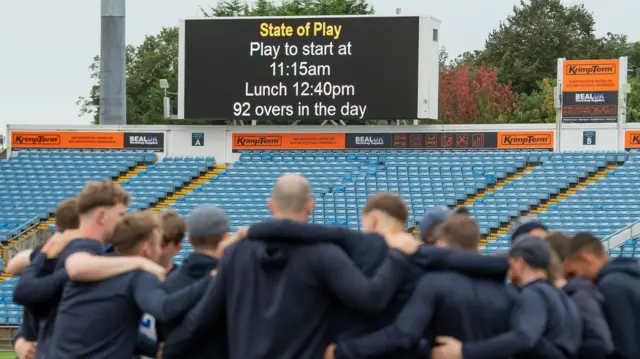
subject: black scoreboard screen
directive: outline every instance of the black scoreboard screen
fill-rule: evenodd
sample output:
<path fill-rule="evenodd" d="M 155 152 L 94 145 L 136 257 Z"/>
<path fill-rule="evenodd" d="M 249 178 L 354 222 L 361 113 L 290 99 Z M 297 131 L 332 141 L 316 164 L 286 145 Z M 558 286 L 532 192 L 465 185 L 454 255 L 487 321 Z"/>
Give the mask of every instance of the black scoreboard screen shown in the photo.
<path fill-rule="evenodd" d="M 187 119 L 411 119 L 423 118 L 420 108 L 424 102 L 420 95 L 420 73 L 426 71 L 421 68 L 421 17 L 336 16 L 332 17 L 234 18 L 212 18 L 184 20 L 181 25 L 180 60 L 179 117 Z M 437 64 L 427 64 L 432 66 L 437 75 Z"/>

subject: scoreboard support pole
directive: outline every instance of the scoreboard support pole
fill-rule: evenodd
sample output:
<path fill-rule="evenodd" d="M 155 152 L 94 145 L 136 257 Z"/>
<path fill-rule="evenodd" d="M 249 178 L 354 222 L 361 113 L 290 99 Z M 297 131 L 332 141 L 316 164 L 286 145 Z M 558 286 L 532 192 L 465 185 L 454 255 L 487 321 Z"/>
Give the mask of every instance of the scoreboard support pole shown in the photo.
<path fill-rule="evenodd" d="M 100 125 L 126 125 L 126 66 L 125 31 L 125 0 L 101 0 L 101 42 L 100 65 L 100 112 L 99 121 Z"/>

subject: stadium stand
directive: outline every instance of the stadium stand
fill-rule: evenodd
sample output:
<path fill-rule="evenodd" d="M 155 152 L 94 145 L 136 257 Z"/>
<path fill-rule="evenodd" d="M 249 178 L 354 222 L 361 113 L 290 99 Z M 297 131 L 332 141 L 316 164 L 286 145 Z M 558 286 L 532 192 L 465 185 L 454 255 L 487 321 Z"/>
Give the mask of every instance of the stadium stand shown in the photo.
<path fill-rule="evenodd" d="M 155 153 L 122 151 L 69 151 L 22 151 L 7 161 L 0 161 L 0 201 L 11 210 L 0 213 L 0 237 L 4 242 L 18 240 L 37 228 L 53 227 L 51 214 L 59 201 L 77 193 L 87 181 L 111 178 L 121 183 L 133 196 L 132 210 L 152 209 L 157 211 L 172 208 L 184 215 L 202 203 L 216 203 L 228 212 L 233 229 L 266 219 L 270 216 L 265 204 L 276 177 L 288 172 L 300 173 L 310 180 L 317 203 L 312 218 L 313 222 L 359 228 L 359 211 L 371 194 L 380 191 L 399 192 L 410 204 L 412 222 L 419 222 L 426 210 L 435 205 L 467 206 L 480 225 L 484 236 L 484 253 L 491 254 L 510 247 L 506 233 L 513 219 L 522 215 L 536 215 L 553 229 L 569 232 L 591 231 L 603 238 L 640 219 L 640 205 L 634 203 L 634 192 L 640 184 L 636 174 L 640 168 L 640 155 L 636 152 L 567 152 L 561 153 L 526 151 L 515 152 L 501 151 L 479 152 L 445 151 L 348 152 L 342 151 L 246 151 L 233 166 L 217 163 L 213 157 L 166 157 L 156 162 Z M 23 310 L 10 301 L 16 278 L 4 277 L 0 289 L 0 324 L 20 324 Z M 612 249 L 611 256 L 640 257 L 640 246 L 628 241 L 622 248 Z M 179 264 L 192 249 L 185 239 L 184 250 L 174 258 Z"/>

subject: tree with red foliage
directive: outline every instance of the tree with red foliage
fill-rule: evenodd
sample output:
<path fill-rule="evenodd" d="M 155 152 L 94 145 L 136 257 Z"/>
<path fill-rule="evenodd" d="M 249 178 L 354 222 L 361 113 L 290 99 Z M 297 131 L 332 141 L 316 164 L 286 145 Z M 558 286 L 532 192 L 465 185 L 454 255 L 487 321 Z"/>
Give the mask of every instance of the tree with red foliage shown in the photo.
<path fill-rule="evenodd" d="M 496 68 L 489 68 L 484 63 L 479 67 L 472 70 L 466 63 L 459 66 L 450 66 L 440 71 L 439 88 L 439 120 L 443 123 L 453 124 L 464 123 L 487 123 L 506 122 L 510 119 L 517 108 L 516 101 L 516 94 L 511 90 L 511 82 L 504 86 L 498 82 L 498 76 Z"/>

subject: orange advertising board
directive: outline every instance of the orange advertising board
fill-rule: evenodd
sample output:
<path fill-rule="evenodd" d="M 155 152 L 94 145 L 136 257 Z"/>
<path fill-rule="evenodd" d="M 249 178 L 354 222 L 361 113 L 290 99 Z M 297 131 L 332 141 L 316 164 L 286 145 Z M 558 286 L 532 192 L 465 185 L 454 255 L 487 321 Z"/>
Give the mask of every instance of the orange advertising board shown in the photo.
<path fill-rule="evenodd" d="M 527 131 L 525 132 L 498 132 L 497 148 L 502 149 L 554 149 L 554 131 Z"/>
<path fill-rule="evenodd" d="M 232 136 L 232 150 L 261 150 L 265 149 L 282 150 L 305 150 L 328 149 L 345 149 L 345 133 L 234 133 Z"/>
<path fill-rule="evenodd" d="M 563 92 L 582 92 L 605 91 L 618 91 L 619 87 L 619 60 L 566 60 L 563 66 Z"/>
<path fill-rule="evenodd" d="M 53 149 L 57 148 L 64 149 L 124 149 L 124 132 L 11 132 L 11 148 L 32 148 Z"/>
<path fill-rule="evenodd" d="M 625 149 L 640 149 L 640 130 L 628 130 L 626 131 L 625 132 Z"/>

